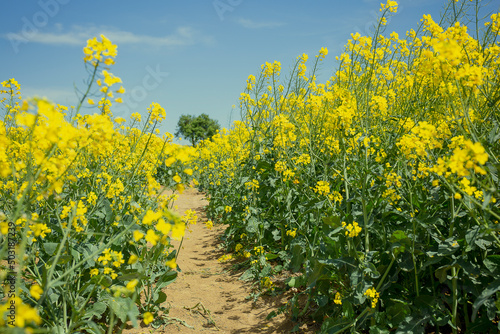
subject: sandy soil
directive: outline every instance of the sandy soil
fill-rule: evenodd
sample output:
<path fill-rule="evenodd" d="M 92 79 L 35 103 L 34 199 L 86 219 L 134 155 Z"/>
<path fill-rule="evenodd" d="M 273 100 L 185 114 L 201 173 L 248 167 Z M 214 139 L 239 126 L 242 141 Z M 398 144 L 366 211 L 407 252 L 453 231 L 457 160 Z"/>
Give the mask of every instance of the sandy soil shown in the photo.
<path fill-rule="evenodd" d="M 247 298 L 252 290 L 252 283 L 239 280 L 241 273 L 231 270 L 231 263 L 221 263 L 216 260 L 225 253 L 219 247 L 219 237 L 223 232 L 224 226 L 216 225 L 212 230 L 208 230 L 204 223 L 206 219 L 203 208 L 207 203 L 202 193 L 190 188 L 183 193 L 175 203 L 178 213 L 182 214 L 189 209 L 196 210 L 198 217 L 198 223 L 190 226 L 191 233 L 187 231 L 179 253 L 178 264 L 181 270 L 176 281 L 164 289 L 167 296 L 167 302 L 170 307 L 170 312 L 169 316 L 173 319 L 171 324 L 156 330 L 150 327 L 125 330 L 125 334 L 150 333 L 261 333 L 289 333 L 295 325 L 282 314 L 270 320 L 266 320 L 267 315 L 272 311 L 283 305 L 290 296 L 283 295 L 275 297 L 265 296 L 258 299 L 256 303 Z M 301 330 L 295 333 L 314 333 L 303 325 Z"/>

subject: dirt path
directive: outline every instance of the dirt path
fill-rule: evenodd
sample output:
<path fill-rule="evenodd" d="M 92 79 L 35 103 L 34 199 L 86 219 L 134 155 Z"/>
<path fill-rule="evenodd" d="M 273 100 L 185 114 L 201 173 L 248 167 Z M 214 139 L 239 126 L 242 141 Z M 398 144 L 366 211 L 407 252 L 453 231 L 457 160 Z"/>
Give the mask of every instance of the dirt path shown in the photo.
<path fill-rule="evenodd" d="M 231 270 L 231 263 L 219 263 L 217 259 L 225 253 L 218 247 L 219 241 L 219 236 L 223 233 L 224 227 L 216 224 L 212 230 L 207 229 L 204 223 L 207 220 L 203 209 L 207 203 L 203 194 L 194 189 L 188 188 L 175 203 L 178 213 L 182 215 L 187 209 L 196 210 L 198 218 L 198 223 L 189 227 L 192 232 L 187 231 L 180 250 L 177 262 L 181 270 L 176 281 L 163 290 L 167 295 L 167 302 L 171 308 L 169 316 L 184 321 L 189 327 L 175 321 L 166 327 L 155 330 L 150 327 L 127 331 L 129 333 L 229 333 L 289 333 L 295 325 L 286 319 L 284 315 L 280 315 L 270 320 L 265 320 L 268 314 L 286 302 L 285 296 L 272 297 L 266 296 L 259 298 L 256 303 L 247 298 L 251 292 L 251 283 L 238 280 L 241 273 Z M 175 243 L 176 249 L 180 243 Z"/>
<path fill-rule="evenodd" d="M 171 304 L 170 316 L 182 319 L 195 329 L 191 329 L 181 325 L 168 325 L 166 333 L 190 333 L 207 332 L 230 333 L 285 333 L 291 330 L 290 324 L 286 322 L 284 316 L 275 318 L 270 321 L 266 320 L 267 315 L 277 307 L 276 303 L 285 302 L 281 300 L 261 299 L 254 304 L 251 299 L 247 299 L 251 291 L 251 283 L 247 283 L 238 279 L 241 274 L 232 272 L 229 263 L 221 263 L 216 260 L 225 253 L 218 246 L 218 236 L 223 233 L 224 227 L 219 225 L 208 231 L 204 223 L 206 219 L 203 209 L 207 204 L 203 194 L 199 193 L 194 189 L 187 189 L 174 204 L 178 206 L 178 212 L 182 214 L 189 209 L 195 210 L 198 214 L 198 224 L 190 226 L 191 232 L 187 232 L 178 259 L 178 264 L 182 271 L 175 282 L 166 289 L 167 299 Z M 186 310 L 199 304 L 204 306 L 209 312 L 216 326 L 209 324 L 210 319 L 208 315 L 202 317 L 203 309 L 197 308 L 201 312 Z"/>

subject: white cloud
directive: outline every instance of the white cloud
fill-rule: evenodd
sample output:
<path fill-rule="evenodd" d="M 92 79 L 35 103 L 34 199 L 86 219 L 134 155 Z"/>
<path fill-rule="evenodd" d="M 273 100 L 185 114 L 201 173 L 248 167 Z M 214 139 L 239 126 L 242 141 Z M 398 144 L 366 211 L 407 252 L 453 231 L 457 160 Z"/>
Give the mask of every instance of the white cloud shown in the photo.
<path fill-rule="evenodd" d="M 236 20 L 236 22 L 245 28 L 251 29 L 272 28 L 279 27 L 285 25 L 284 23 L 280 22 L 256 22 L 252 20 L 248 19 L 240 18 Z"/>
<path fill-rule="evenodd" d="M 37 88 L 25 86 L 23 84 L 21 91 L 23 98 L 34 97 L 46 98 L 51 101 L 57 103 L 65 105 L 74 105 L 77 101 L 77 97 L 75 91 L 71 90 L 53 87 L 37 87 Z"/>
<path fill-rule="evenodd" d="M 75 45 L 80 46 L 85 44 L 88 39 L 103 34 L 115 44 L 144 44 L 154 46 L 167 47 L 184 46 L 198 44 L 209 44 L 213 43 L 213 38 L 209 36 L 205 36 L 194 29 L 190 27 L 178 27 L 173 33 L 162 36 L 154 36 L 137 34 L 112 27 L 82 26 L 75 25 L 65 32 L 61 24 L 57 24 L 54 32 L 38 32 L 29 36 L 25 36 L 21 33 L 8 33 L 2 37 L 12 40 L 18 40 L 24 42 L 30 42 L 53 45 Z"/>

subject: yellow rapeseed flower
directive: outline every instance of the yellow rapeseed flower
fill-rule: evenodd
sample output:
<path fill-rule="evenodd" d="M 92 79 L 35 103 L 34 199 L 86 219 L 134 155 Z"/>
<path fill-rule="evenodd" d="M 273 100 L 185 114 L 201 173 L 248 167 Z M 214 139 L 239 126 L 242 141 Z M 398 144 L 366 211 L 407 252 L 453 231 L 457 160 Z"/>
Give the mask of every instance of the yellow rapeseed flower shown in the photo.
<path fill-rule="evenodd" d="M 207 229 L 211 230 L 213 227 L 213 223 L 210 219 L 209 221 L 205 222 L 205 225 Z"/>
<path fill-rule="evenodd" d="M 133 233 L 133 237 L 136 242 L 137 242 L 144 237 L 144 234 L 137 230 L 136 229 Z"/>
<path fill-rule="evenodd" d="M 176 269 L 177 265 L 176 263 L 176 259 L 174 257 L 173 259 L 169 260 L 166 262 L 166 266 L 170 267 L 172 269 Z"/>
<path fill-rule="evenodd" d="M 127 283 L 126 288 L 128 290 L 132 292 L 136 291 L 135 290 L 135 288 L 139 282 L 137 279 L 134 279 Z"/>
<path fill-rule="evenodd" d="M 153 230 L 149 229 L 147 232 L 146 237 L 145 236 L 146 241 L 150 242 L 153 246 L 155 246 L 160 238 Z"/>
<path fill-rule="evenodd" d="M 377 292 L 374 287 L 370 288 L 363 294 L 366 296 L 371 299 L 371 307 L 374 308 L 375 308 L 376 305 L 380 296 L 378 291 Z"/>
<path fill-rule="evenodd" d="M 143 316 L 143 320 L 146 325 L 149 325 L 149 323 L 153 322 L 154 318 L 154 316 L 149 312 L 145 312 Z"/>
<path fill-rule="evenodd" d="M 342 304 L 342 300 L 341 296 L 339 292 L 338 292 L 335 294 L 334 303 L 340 305 Z"/>
<path fill-rule="evenodd" d="M 137 255 L 133 254 L 131 254 L 127 263 L 129 264 L 133 264 L 137 262 L 139 258 Z"/>
<path fill-rule="evenodd" d="M 40 299 L 42 294 L 43 294 L 43 290 L 39 285 L 35 284 L 30 287 L 30 292 L 31 296 L 38 300 Z"/>

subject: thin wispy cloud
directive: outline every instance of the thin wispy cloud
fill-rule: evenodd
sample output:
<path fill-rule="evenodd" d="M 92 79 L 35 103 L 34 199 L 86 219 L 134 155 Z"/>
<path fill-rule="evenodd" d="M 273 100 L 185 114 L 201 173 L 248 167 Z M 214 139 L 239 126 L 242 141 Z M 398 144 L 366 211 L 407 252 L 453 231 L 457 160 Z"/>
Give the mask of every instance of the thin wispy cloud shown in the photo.
<path fill-rule="evenodd" d="M 279 22 L 258 22 L 248 19 L 240 18 L 236 20 L 237 23 L 245 28 L 252 29 L 273 28 L 279 27 L 285 25 L 285 23 Z"/>
<path fill-rule="evenodd" d="M 206 36 L 189 26 L 179 27 L 173 32 L 167 35 L 161 36 L 155 36 L 139 34 L 106 26 L 99 27 L 95 26 L 81 26 L 75 25 L 65 31 L 61 25 L 57 25 L 55 31 L 40 31 L 29 36 L 25 36 L 21 33 L 8 33 L 2 37 L 12 40 L 26 41 L 43 44 L 56 45 L 76 45 L 80 46 L 85 43 L 90 38 L 103 34 L 115 44 L 140 44 L 163 47 L 172 47 L 185 46 L 199 44 L 213 44 L 213 37 Z"/>
<path fill-rule="evenodd" d="M 54 102 L 67 105 L 74 104 L 76 103 L 78 99 L 76 94 L 74 90 L 65 88 L 53 87 L 32 87 L 23 85 L 22 88 L 23 97 L 33 97 L 46 98 Z"/>

